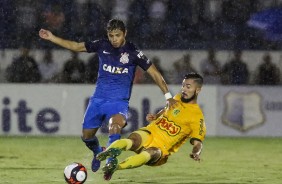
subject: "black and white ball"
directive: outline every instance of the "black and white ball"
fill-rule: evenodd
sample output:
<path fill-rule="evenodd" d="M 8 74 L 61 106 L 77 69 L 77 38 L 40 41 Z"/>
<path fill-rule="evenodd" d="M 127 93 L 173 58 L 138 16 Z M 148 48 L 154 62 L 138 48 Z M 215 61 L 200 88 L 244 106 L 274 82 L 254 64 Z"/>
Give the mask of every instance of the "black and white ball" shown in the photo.
<path fill-rule="evenodd" d="M 86 181 L 87 177 L 87 171 L 85 167 L 80 163 L 75 162 L 65 167 L 64 172 L 64 177 L 67 183 L 70 184 L 82 184 Z"/>

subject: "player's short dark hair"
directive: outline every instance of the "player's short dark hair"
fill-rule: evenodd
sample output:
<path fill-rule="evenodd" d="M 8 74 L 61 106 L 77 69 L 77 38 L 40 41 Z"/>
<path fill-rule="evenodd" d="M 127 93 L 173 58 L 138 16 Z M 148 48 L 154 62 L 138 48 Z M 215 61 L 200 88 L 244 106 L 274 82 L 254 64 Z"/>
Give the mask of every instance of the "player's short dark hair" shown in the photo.
<path fill-rule="evenodd" d="M 127 31 L 126 30 L 126 27 L 123 21 L 118 19 L 112 19 L 107 23 L 106 30 L 108 31 L 112 31 L 118 29 L 122 31 L 123 32 Z"/>
<path fill-rule="evenodd" d="M 191 72 L 187 74 L 184 76 L 184 79 L 192 79 L 196 82 L 201 86 L 203 85 L 203 78 L 200 74 L 193 72 Z"/>

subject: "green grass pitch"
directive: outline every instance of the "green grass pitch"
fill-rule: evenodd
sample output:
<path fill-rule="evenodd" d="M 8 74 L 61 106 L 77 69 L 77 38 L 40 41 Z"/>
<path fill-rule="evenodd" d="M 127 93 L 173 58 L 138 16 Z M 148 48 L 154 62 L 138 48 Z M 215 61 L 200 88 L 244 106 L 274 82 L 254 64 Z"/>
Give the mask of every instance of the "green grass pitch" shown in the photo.
<path fill-rule="evenodd" d="M 63 171 L 66 165 L 75 161 L 84 164 L 88 170 L 88 178 L 85 184 L 137 184 L 174 184 L 178 183 L 187 184 L 247 184 L 251 183 L 260 184 L 282 184 L 282 138 L 249 138 L 207 137 L 204 143 L 204 149 L 202 155 L 202 161 L 199 163 L 194 161 L 189 158 L 191 147 L 188 142 L 182 147 L 179 152 L 172 155 L 169 159 L 167 164 L 157 167 L 153 167 L 145 166 L 128 170 L 117 171 L 113 176 L 111 181 L 104 181 L 101 169 L 96 173 L 91 172 L 90 165 L 92 155 L 80 139 L 80 137 L 20 137 L 0 136 L 0 184 L 61 184 L 65 183 L 63 176 Z M 120 160 L 132 154 L 131 152 L 125 152 L 121 154 Z M 102 144 L 106 143 L 106 137 L 100 137 Z"/>

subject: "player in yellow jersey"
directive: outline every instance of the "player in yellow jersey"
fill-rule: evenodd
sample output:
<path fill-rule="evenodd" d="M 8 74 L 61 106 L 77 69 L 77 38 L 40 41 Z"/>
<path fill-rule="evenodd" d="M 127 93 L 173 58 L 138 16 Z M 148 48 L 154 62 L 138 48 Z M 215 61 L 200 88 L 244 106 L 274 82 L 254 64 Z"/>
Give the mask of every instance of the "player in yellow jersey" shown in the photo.
<path fill-rule="evenodd" d="M 201 90 L 203 84 L 203 80 L 202 76 L 196 73 L 190 73 L 185 76 L 182 85 L 180 93 L 174 96 L 175 100 L 179 101 L 175 107 L 170 109 L 166 107 L 157 114 L 149 114 L 145 117 L 150 123 L 149 125 L 131 133 L 127 139 L 121 139 L 114 142 L 103 152 L 97 155 L 97 159 L 101 161 L 109 157 L 113 157 L 113 159 L 103 167 L 104 175 L 104 180 L 110 180 L 113 173 L 117 170 L 135 168 L 144 165 L 156 166 L 161 165 L 167 162 L 168 156 L 178 151 L 181 145 L 185 143 L 186 140 L 190 139 L 190 142 L 193 146 L 190 157 L 196 161 L 200 161 L 200 156 L 202 149 L 202 142 L 205 138 L 206 132 L 206 127 L 202 111 L 197 103 L 197 97 Z M 126 159 L 122 162 L 118 163 L 117 155 L 120 155 L 122 150 L 128 150 L 136 152 L 137 154 Z"/>

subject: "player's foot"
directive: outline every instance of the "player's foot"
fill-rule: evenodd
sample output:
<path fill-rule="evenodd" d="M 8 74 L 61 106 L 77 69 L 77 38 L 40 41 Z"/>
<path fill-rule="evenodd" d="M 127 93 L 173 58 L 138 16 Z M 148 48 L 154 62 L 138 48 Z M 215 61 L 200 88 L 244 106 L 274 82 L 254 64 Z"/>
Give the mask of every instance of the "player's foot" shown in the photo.
<path fill-rule="evenodd" d="M 102 152 L 98 154 L 96 158 L 100 161 L 102 161 L 109 157 L 114 158 L 121 154 L 121 149 L 115 148 L 109 148 L 109 149 Z"/>
<path fill-rule="evenodd" d="M 104 179 L 106 180 L 110 180 L 114 172 L 117 170 L 118 166 L 118 159 L 116 158 L 112 158 L 103 168 L 102 170 L 104 171 Z"/>
<path fill-rule="evenodd" d="M 95 153 L 93 158 L 91 168 L 93 172 L 95 172 L 99 170 L 101 162 L 99 162 L 101 161 L 97 159 L 97 157 L 98 153 Z M 106 148 L 105 147 L 101 147 L 101 152 L 105 150 Z"/>
<path fill-rule="evenodd" d="M 93 172 L 95 172 L 99 170 L 101 162 L 96 158 L 96 155 L 94 155 L 94 159 L 93 157 L 91 168 Z"/>

